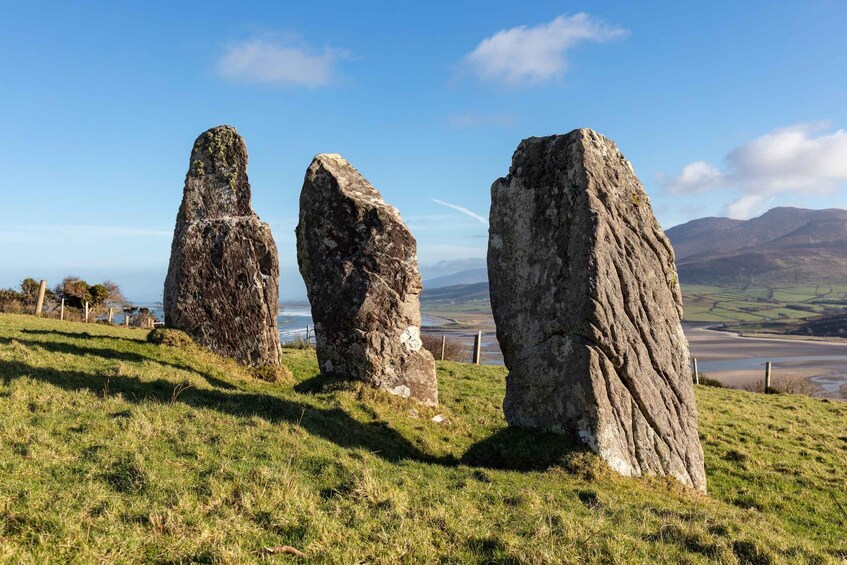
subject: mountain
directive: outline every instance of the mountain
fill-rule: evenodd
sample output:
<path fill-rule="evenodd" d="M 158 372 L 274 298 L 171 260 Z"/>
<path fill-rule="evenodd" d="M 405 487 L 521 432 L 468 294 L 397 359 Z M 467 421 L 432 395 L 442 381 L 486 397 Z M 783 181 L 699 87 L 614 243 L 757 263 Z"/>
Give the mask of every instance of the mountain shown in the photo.
<path fill-rule="evenodd" d="M 816 210 L 783 207 L 772 209 L 759 217 L 744 221 L 725 218 L 705 218 L 691 221 L 665 231 L 675 249 L 679 275 L 681 283 L 725 286 L 760 286 L 769 288 L 780 285 L 798 285 L 814 283 L 847 284 L 847 210 L 837 209 Z"/>
<path fill-rule="evenodd" d="M 482 282 L 486 282 L 488 279 L 487 267 L 478 268 L 463 270 L 453 274 L 432 278 L 423 282 L 424 289 L 435 289 L 452 286 L 472 284 Z"/>
<path fill-rule="evenodd" d="M 682 283 L 737 287 L 747 286 L 768 288 L 822 283 L 847 285 L 847 210 L 839 209 L 814 210 L 786 207 L 773 208 L 760 216 L 746 221 L 714 217 L 696 219 L 665 231 L 675 250 L 678 273 Z M 427 305 L 475 302 L 488 298 L 487 272 L 485 268 L 474 268 L 425 281 L 421 301 Z"/>
<path fill-rule="evenodd" d="M 455 304 L 473 302 L 487 303 L 489 299 L 489 287 L 487 281 L 470 284 L 464 284 L 454 285 L 438 288 L 424 288 L 420 298 L 422 305 L 431 307 L 438 304 Z"/>

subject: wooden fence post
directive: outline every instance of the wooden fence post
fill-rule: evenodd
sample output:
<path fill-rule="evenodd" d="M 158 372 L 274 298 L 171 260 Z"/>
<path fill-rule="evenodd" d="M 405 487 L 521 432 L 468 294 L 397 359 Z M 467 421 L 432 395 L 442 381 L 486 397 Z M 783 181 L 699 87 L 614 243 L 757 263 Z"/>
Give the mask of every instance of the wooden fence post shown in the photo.
<path fill-rule="evenodd" d="M 768 392 L 771 388 L 771 369 L 772 367 L 771 362 L 767 362 L 765 370 L 765 388 L 764 392 Z"/>
<path fill-rule="evenodd" d="M 43 305 L 46 291 L 46 281 L 41 279 L 40 284 L 39 291 L 35 313 L 36 316 L 42 316 Z"/>
<path fill-rule="evenodd" d="M 441 346 L 440 361 L 444 361 L 445 357 L 446 343 L 446 335 L 442 335 Z"/>
<path fill-rule="evenodd" d="M 306 335 L 305 339 L 307 344 L 310 343 L 310 327 L 308 324 L 306 327 Z"/>
<path fill-rule="evenodd" d="M 130 316 L 130 312 L 126 310 L 124 310 L 125 317 L 124 320 L 124 324 L 125 328 L 129 328 Z"/>
<path fill-rule="evenodd" d="M 108 321 L 110 325 L 113 324 L 113 309 L 111 306 L 109 309 Z"/>
<path fill-rule="evenodd" d="M 472 364 L 480 364 L 481 360 L 481 339 L 482 333 L 480 330 L 475 337 L 474 344 Z"/>
<path fill-rule="evenodd" d="M 697 358 L 693 358 L 693 369 L 694 383 L 696 384 L 700 384 L 700 381 L 698 367 L 698 363 Z"/>
<path fill-rule="evenodd" d="M 87 323 L 89 322 L 89 303 L 87 300 L 85 303 L 85 307 L 84 311 L 85 313 L 85 317 L 84 322 Z"/>
<path fill-rule="evenodd" d="M 66 298 L 62 298 L 61 300 L 60 315 L 60 320 L 63 321 L 64 319 L 65 299 Z"/>

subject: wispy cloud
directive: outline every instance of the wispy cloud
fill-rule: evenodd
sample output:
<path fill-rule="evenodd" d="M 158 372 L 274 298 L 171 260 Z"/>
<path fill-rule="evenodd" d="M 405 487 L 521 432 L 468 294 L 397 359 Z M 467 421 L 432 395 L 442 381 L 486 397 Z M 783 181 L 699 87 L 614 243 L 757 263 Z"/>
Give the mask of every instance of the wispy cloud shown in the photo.
<path fill-rule="evenodd" d="M 604 42 L 628 36 L 628 30 L 609 24 L 584 12 L 571 16 L 562 15 L 549 22 L 532 26 L 524 25 L 500 31 L 480 42 L 473 51 L 465 56 L 465 63 L 483 80 L 504 83 L 511 86 L 534 86 L 550 80 L 563 78 L 568 68 L 567 52 L 581 42 Z"/>
<path fill-rule="evenodd" d="M 702 161 L 697 161 L 685 166 L 676 176 L 659 175 L 659 179 L 665 188 L 677 194 L 691 194 L 718 188 L 735 189 L 741 193 L 725 210 L 730 217 L 744 219 L 755 215 L 775 197 L 786 195 L 829 194 L 847 183 L 847 132 L 843 128 L 827 134 L 825 126 L 820 124 L 797 124 L 768 133 L 730 150 L 724 158 L 724 166 L 720 168 Z"/>
<path fill-rule="evenodd" d="M 455 128 L 468 128 L 481 127 L 510 125 L 514 124 L 516 120 L 514 116 L 510 114 L 498 114 L 480 115 L 472 113 L 467 113 L 463 114 L 453 114 L 448 117 L 447 121 L 449 126 Z"/>
<path fill-rule="evenodd" d="M 332 82 L 338 60 L 350 57 L 347 50 L 328 47 L 318 50 L 311 48 L 292 38 L 284 41 L 275 38 L 261 37 L 232 44 L 227 48 L 218 61 L 217 70 L 221 77 L 234 82 L 271 85 L 316 87 L 326 85 Z"/>
<path fill-rule="evenodd" d="M 485 225 L 488 225 L 488 220 L 482 216 L 464 207 L 446 202 L 435 198 L 431 198 L 432 201 L 440 205 L 453 209 L 474 219 Z"/>

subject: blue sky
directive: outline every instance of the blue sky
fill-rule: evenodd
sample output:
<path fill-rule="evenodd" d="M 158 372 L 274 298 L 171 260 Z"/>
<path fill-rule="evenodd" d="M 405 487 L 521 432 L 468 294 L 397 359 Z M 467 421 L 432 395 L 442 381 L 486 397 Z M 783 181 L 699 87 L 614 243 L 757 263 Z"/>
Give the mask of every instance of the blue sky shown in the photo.
<path fill-rule="evenodd" d="M 158 300 L 167 265 L 172 232 L 193 141 L 202 131 L 218 124 L 233 124 L 247 140 L 254 209 L 271 225 L 280 250 L 283 298 L 303 297 L 293 238 L 299 192 L 306 167 L 315 153 L 339 152 L 358 168 L 403 215 L 419 241 L 419 258 L 425 278 L 481 263 L 485 254 L 490 184 L 507 172 L 512 152 L 522 138 L 591 127 L 616 141 L 643 181 L 664 228 L 704 215 L 754 216 L 772 206 L 845 207 L 847 172 L 847 33 L 847 5 L 843 2 L 510 2 L 491 0 L 485 2 L 369 3 L 190 2 L 148 3 L 2 3 L 0 22 L 0 287 L 16 285 L 24 276 L 45 277 L 52 283 L 69 272 L 93 280 L 114 279 L 137 301 Z"/>

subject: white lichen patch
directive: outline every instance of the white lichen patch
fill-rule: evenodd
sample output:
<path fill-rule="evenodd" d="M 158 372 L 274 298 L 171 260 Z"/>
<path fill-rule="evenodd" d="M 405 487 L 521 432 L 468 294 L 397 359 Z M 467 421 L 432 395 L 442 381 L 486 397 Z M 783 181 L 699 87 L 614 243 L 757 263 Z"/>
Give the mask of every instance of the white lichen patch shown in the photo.
<path fill-rule="evenodd" d="M 400 342 L 409 352 L 416 352 L 420 350 L 423 344 L 420 335 L 420 329 L 415 326 L 410 326 L 400 335 Z"/>
<path fill-rule="evenodd" d="M 410 388 L 404 385 L 399 385 L 388 391 L 392 394 L 405 398 L 408 398 L 411 394 Z"/>

